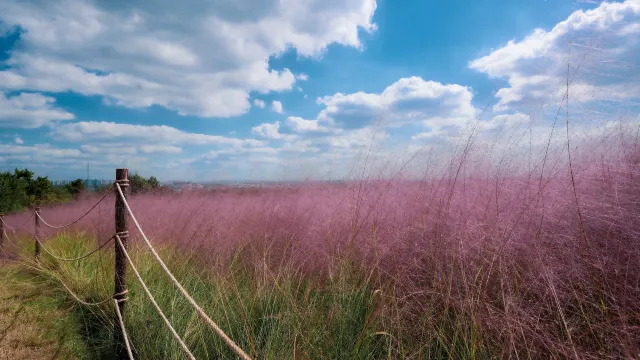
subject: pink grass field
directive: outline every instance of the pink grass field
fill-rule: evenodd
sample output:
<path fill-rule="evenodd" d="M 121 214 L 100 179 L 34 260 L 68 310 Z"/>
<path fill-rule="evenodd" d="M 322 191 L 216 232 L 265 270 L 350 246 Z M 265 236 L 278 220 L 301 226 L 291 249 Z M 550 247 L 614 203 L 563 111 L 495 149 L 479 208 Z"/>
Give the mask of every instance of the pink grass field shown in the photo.
<path fill-rule="evenodd" d="M 210 261 L 212 268 L 221 269 L 220 264 L 241 249 L 246 266 L 295 266 L 305 276 L 333 276 L 336 264 L 347 258 L 372 276 L 371 281 L 384 290 L 388 306 L 397 306 L 400 319 L 389 326 L 392 333 L 417 342 L 452 331 L 463 333 L 465 338 L 491 345 L 502 357 L 587 358 L 635 358 L 640 356 L 640 165 L 635 143 L 609 142 L 607 146 L 582 147 L 574 152 L 573 180 L 565 152 L 559 150 L 510 168 L 502 162 L 472 161 L 472 156 L 457 154 L 451 163 L 421 177 L 397 176 L 385 180 L 366 175 L 341 184 L 303 182 L 297 186 L 262 188 L 226 188 L 177 194 L 147 194 L 130 197 L 132 210 L 154 243 L 176 245 L 176 251 L 194 250 Z M 73 229 L 93 234 L 99 239 L 108 239 L 114 231 L 114 193 Z M 93 205 L 97 196 L 87 196 L 74 203 L 41 211 L 43 218 L 55 225 L 72 221 Z M 8 216 L 6 222 L 16 225 L 30 221 L 27 213 Z M 130 221 L 131 246 L 143 244 Z M 43 231 L 47 237 L 56 235 L 51 231 Z"/>

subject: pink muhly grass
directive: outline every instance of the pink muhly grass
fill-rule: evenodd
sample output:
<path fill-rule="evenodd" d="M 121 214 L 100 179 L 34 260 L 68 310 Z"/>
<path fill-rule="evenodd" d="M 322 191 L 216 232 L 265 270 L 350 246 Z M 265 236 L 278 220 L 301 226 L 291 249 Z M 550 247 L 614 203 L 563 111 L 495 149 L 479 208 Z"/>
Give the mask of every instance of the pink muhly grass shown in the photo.
<path fill-rule="evenodd" d="M 365 272 L 376 275 L 370 280 L 384 290 L 386 302 L 379 314 L 393 336 L 410 347 L 416 356 L 428 356 L 428 351 L 438 346 L 453 357 L 461 356 L 460 343 L 480 345 L 485 351 L 504 357 L 548 357 L 613 358 L 638 356 L 640 340 L 640 190 L 637 157 L 625 150 L 605 161 L 596 161 L 598 155 L 585 153 L 574 165 L 575 190 L 560 155 L 549 156 L 543 170 L 541 160 L 525 171 L 513 171 L 506 165 L 491 166 L 480 161 L 463 168 L 464 159 L 419 181 L 397 177 L 390 180 L 360 179 L 339 184 L 305 183 L 296 186 L 267 188 L 222 188 L 178 194 L 145 194 L 130 197 L 131 207 L 153 243 L 174 245 L 177 251 L 194 251 L 219 269 L 242 248 L 242 261 L 250 268 L 290 266 L 304 273 L 332 277 L 341 259 L 348 259 Z M 112 235 L 114 226 L 114 194 L 70 231 L 88 232 L 105 241 Z M 97 201 L 97 196 L 89 196 L 71 204 L 42 210 L 43 218 L 55 225 L 72 221 Z M 7 217 L 9 224 L 20 224 L 29 218 L 25 213 Z M 131 245 L 141 244 L 135 228 L 130 224 Z M 56 235 L 43 227 L 44 237 Z"/>

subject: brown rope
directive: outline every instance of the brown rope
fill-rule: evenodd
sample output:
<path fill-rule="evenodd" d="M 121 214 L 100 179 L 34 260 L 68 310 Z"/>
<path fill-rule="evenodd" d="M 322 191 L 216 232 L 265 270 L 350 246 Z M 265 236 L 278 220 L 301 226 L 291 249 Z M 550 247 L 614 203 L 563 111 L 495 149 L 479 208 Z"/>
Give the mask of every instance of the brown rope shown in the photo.
<path fill-rule="evenodd" d="M 81 220 L 94 210 L 114 189 L 112 185 L 108 190 L 101 198 L 97 203 L 81 216 L 79 218 L 72 222 L 65 225 L 57 226 L 52 225 L 46 222 L 42 217 L 39 212 L 35 212 L 36 216 L 41 220 L 43 224 L 51 228 L 56 229 L 60 229 L 68 227 L 75 224 Z"/>
<path fill-rule="evenodd" d="M 95 249 L 88 253 L 82 256 L 75 258 L 63 258 L 58 256 L 54 254 L 49 250 L 47 248 L 39 238 L 36 235 L 35 238 L 36 240 L 45 251 L 51 256 L 57 260 L 62 261 L 68 262 L 81 260 L 86 258 L 94 254 L 104 248 L 114 240 L 115 236 L 113 236 L 106 241 Z"/>

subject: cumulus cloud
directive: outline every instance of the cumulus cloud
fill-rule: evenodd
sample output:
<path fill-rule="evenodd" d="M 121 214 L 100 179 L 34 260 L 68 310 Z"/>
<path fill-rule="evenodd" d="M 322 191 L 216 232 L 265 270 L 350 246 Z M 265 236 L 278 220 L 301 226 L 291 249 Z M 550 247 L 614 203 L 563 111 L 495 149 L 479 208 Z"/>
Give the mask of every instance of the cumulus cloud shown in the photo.
<path fill-rule="evenodd" d="M 320 125 L 318 120 L 308 120 L 298 117 L 291 116 L 286 119 L 287 126 L 291 128 L 291 130 L 297 133 L 325 133 L 334 132 L 339 129 L 333 129 L 329 127 Z"/>
<path fill-rule="evenodd" d="M 276 121 L 275 123 L 265 123 L 258 126 L 252 128 L 252 133 L 264 138 L 272 140 L 280 140 L 282 139 L 287 140 L 291 140 L 295 138 L 295 135 L 289 134 L 283 134 L 279 132 L 280 126 L 280 122 Z"/>
<path fill-rule="evenodd" d="M 18 137 L 17 136 L 14 140 L 16 144 L 20 145 L 24 144 L 24 142 L 22 138 Z"/>
<path fill-rule="evenodd" d="M 601 3 L 597 8 L 590 10 L 578 10 L 549 30 L 537 29 L 521 41 L 511 40 L 504 46 L 483 57 L 471 61 L 468 67 L 496 78 L 505 78 L 510 86 L 500 89 L 496 94 L 498 101 L 493 110 L 500 111 L 517 108 L 526 105 L 544 105 L 546 101 L 560 101 L 566 91 L 566 80 L 568 75 L 572 83 L 570 90 L 572 102 L 584 102 L 601 100 L 618 101 L 640 97 L 640 88 L 635 67 L 628 65 L 636 62 L 640 47 L 640 5 L 637 0 L 628 0 L 624 2 Z"/>
<path fill-rule="evenodd" d="M 141 108 L 157 105 L 185 114 L 191 114 L 209 117 L 225 117 L 241 115 L 250 109 L 249 92 L 265 93 L 293 89 L 297 77 L 287 69 L 269 69 L 269 58 L 294 48 L 300 56 L 315 56 L 324 52 L 331 43 L 360 48 L 359 31 L 374 31 L 376 27 L 372 20 L 376 7 L 376 0 L 351 0 L 336 2 L 259 0 L 215 1 L 194 0 L 183 3 L 164 1 L 127 3 L 86 0 L 43 1 L 39 0 L 9 0 L 0 2 L 0 23 L 5 28 L 19 28 L 23 30 L 5 65 L 9 66 L 0 72 L 0 88 L 11 91 L 24 89 L 57 93 L 70 91 L 84 95 L 96 95 L 108 99 L 108 103 L 126 107 Z M 297 80 L 305 80 L 301 73 Z"/>
<path fill-rule="evenodd" d="M 272 111 L 277 112 L 275 113 L 282 114 L 283 112 L 283 107 L 281 102 L 279 101 L 273 101 L 272 104 Z"/>
<path fill-rule="evenodd" d="M 259 99 L 254 99 L 254 106 L 255 106 L 261 109 L 264 109 L 266 105 L 264 101 Z"/>
<path fill-rule="evenodd" d="M 75 119 L 74 115 L 55 106 L 55 99 L 36 93 L 22 93 L 12 96 L 8 96 L 3 92 L 0 91 L 0 126 L 19 128 L 37 128 L 55 122 Z"/>
<path fill-rule="evenodd" d="M 319 114 L 317 120 L 325 124 L 335 125 L 346 128 L 360 128 L 378 123 L 384 126 L 394 126 L 412 123 L 424 123 L 430 126 L 430 122 L 455 121 L 472 119 L 476 114 L 476 110 L 471 103 L 473 95 L 468 87 L 455 84 L 447 85 L 432 81 L 426 81 L 419 77 L 401 79 L 389 86 L 380 94 L 360 92 L 349 94 L 338 93 L 318 99 L 317 102 L 326 107 Z"/>

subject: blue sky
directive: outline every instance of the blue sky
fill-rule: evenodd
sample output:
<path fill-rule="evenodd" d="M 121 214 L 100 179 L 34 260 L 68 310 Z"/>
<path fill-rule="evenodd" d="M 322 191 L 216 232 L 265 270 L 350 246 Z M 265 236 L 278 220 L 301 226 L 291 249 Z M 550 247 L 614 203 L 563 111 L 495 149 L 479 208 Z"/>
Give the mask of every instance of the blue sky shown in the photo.
<path fill-rule="evenodd" d="M 613 106 L 615 112 L 635 113 L 640 92 L 637 71 L 640 33 L 640 1 L 606 3 L 556 0 L 488 1 L 291 0 L 181 1 L 3 0 L 0 4 L 0 168 L 27 167 L 56 180 L 85 177 L 87 163 L 91 164 L 91 177 L 111 178 L 117 166 L 168 180 L 279 180 L 347 177 L 365 150 L 374 147 L 380 158 L 401 160 L 426 147 L 445 149 L 463 137 L 469 122 L 481 121 L 480 129 L 489 132 L 516 124 L 526 124 L 538 140 L 546 139 L 549 128 L 548 115 L 560 103 L 569 63 L 573 100 L 578 108 L 594 110 Z"/>

